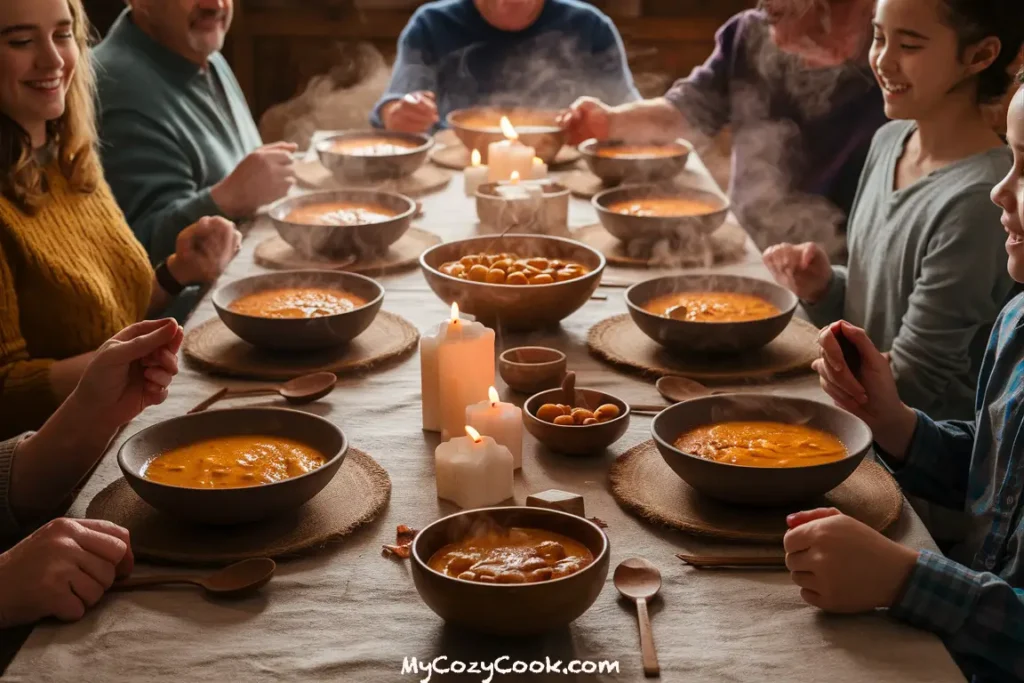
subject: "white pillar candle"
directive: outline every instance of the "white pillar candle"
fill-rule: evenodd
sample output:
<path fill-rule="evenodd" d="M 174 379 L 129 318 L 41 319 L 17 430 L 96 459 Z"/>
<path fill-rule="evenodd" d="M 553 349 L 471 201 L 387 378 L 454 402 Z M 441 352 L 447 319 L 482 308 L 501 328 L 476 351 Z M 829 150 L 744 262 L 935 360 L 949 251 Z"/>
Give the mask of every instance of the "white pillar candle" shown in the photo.
<path fill-rule="evenodd" d="M 533 171 L 533 160 L 536 155 L 535 149 L 522 143 L 507 117 L 502 117 L 501 124 L 506 140 L 492 143 L 488 146 L 488 177 L 491 182 L 497 182 L 511 179 L 513 172 L 518 172 L 521 178 L 531 178 Z"/>
<path fill-rule="evenodd" d="M 489 400 L 466 407 L 466 424 L 485 436 L 492 437 L 499 444 L 508 448 L 512 455 L 515 470 L 521 469 L 522 464 L 523 423 L 522 410 L 513 404 L 501 402 L 494 386 L 489 388 Z"/>
<path fill-rule="evenodd" d="M 470 509 L 498 505 L 514 496 L 514 477 L 512 453 L 489 436 L 481 436 L 471 427 L 464 427 L 467 436 L 454 438 L 439 445 L 435 451 L 435 469 L 437 493 L 439 498 L 450 501 L 464 509 Z"/>
<path fill-rule="evenodd" d="M 483 184 L 488 181 L 489 167 L 481 164 L 481 156 L 479 150 L 473 149 L 471 157 L 471 166 L 467 167 L 464 172 L 464 177 L 465 193 L 467 197 L 474 197 L 479 187 Z"/>
<path fill-rule="evenodd" d="M 538 157 L 534 157 L 532 164 L 532 173 L 531 178 L 535 180 L 539 180 L 547 178 L 549 167 L 544 163 L 542 159 Z"/>

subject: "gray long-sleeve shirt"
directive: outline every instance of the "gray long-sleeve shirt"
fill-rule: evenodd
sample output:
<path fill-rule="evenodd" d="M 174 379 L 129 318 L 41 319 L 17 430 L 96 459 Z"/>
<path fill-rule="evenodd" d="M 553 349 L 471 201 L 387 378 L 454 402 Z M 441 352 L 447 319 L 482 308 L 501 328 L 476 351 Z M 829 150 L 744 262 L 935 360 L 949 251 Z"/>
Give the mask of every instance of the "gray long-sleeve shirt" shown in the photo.
<path fill-rule="evenodd" d="M 999 148 L 966 158 L 936 171 L 905 188 L 895 191 L 895 171 L 907 141 L 916 128 L 914 122 L 894 121 L 880 129 L 873 141 L 848 224 L 849 267 L 834 267 L 832 282 L 823 300 L 805 308 L 812 321 L 821 327 L 842 318 L 864 329 L 879 350 L 891 352 L 891 363 L 903 401 L 937 419 L 970 419 L 973 415 L 975 388 L 987 336 L 1013 285 L 1006 268 L 1005 235 L 1000 223 L 1000 210 L 988 198 L 992 189 L 1008 172 L 1013 162 L 1009 149 Z"/>

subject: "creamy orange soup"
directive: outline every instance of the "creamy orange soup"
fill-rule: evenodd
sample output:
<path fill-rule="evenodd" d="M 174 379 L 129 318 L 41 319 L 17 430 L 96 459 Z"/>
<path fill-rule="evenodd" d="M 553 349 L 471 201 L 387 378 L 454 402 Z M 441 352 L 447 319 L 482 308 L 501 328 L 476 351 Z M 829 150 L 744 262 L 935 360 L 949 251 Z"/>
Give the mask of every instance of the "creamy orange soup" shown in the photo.
<path fill-rule="evenodd" d="M 347 226 L 379 223 L 392 219 L 399 214 L 382 206 L 352 202 L 326 202 L 306 205 L 293 210 L 284 218 L 288 222 L 306 225 Z"/>
<path fill-rule="evenodd" d="M 611 212 L 627 215 L 645 217 L 679 217 L 705 215 L 717 211 L 719 207 L 707 202 L 682 198 L 649 198 L 616 202 L 607 207 Z"/>
<path fill-rule="evenodd" d="M 362 298 L 350 293 L 335 289 L 311 287 L 297 287 L 268 290 L 241 297 L 230 304 L 229 309 L 239 314 L 268 318 L 316 318 L 345 313 L 366 305 L 366 301 Z"/>
<path fill-rule="evenodd" d="M 448 576 L 483 583 L 509 584 L 542 582 L 574 574 L 592 563 L 594 558 L 590 550 L 582 544 L 565 536 L 545 530 L 524 528 L 510 529 L 471 537 L 460 542 L 444 546 L 431 557 L 428 563 L 431 568 Z"/>
<path fill-rule="evenodd" d="M 163 484 L 191 488 L 237 488 L 255 486 L 277 482 L 305 474 L 324 465 L 328 459 L 313 448 L 286 438 L 266 436 L 234 436 L 211 439 L 168 451 L 151 459 L 143 470 L 143 475 L 146 479 Z"/>
<path fill-rule="evenodd" d="M 380 137 L 382 138 L 369 138 L 341 140 L 334 141 L 331 145 L 331 151 L 338 154 L 344 154 L 356 156 L 387 156 L 405 153 L 419 146 L 399 139 Z"/>
<path fill-rule="evenodd" d="M 828 463 L 844 459 L 849 453 L 841 441 L 829 433 L 805 426 L 773 422 L 737 422 L 719 423 L 694 429 L 679 436 L 674 447 L 684 452 L 717 462 L 756 467 L 779 468 L 803 467 Z"/>
<path fill-rule="evenodd" d="M 747 294 L 719 292 L 686 292 L 658 297 L 650 301 L 643 306 L 645 310 L 655 315 L 692 322 L 745 322 L 773 317 L 781 313 L 780 309 L 761 297 Z"/>
<path fill-rule="evenodd" d="M 597 156 L 607 158 L 625 158 L 627 159 L 660 158 L 676 156 L 684 152 L 680 148 L 672 146 L 661 146 L 623 145 L 614 147 L 600 148 L 596 153 Z"/>

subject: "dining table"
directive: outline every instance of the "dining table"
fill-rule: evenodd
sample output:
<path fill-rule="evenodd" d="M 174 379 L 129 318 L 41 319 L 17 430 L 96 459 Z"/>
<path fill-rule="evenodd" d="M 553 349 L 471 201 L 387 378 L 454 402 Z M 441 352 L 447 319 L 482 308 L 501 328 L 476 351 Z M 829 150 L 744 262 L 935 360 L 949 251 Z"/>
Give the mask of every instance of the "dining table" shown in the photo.
<path fill-rule="evenodd" d="M 639 681 L 644 679 L 635 604 L 618 596 L 611 571 L 595 604 L 572 624 L 533 638 L 492 637 L 443 622 L 418 596 L 407 561 L 384 556 L 381 545 L 394 543 L 398 524 L 420 529 L 457 509 L 436 496 L 433 458 L 439 435 L 422 431 L 420 355 L 414 352 L 397 361 L 353 376 L 342 376 L 330 396 L 301 408 L 338 424 L 353 445 L 371 456 L 388 471 L 392 485 L 389 503 L 376 519 L 336 542 L 279 561 L 275 576 L 258 594 L 235 601 L 218 600 L 188 586 L 110 593 L 75 624 L 46 621 L 36 625 L 7 668 L 5 681 L 143 681 L 158 683 L 290 681 Z M 714 683 L 773 681 L 789 683 L 941 683 L 965 680 L 939 638 L 891 619 L 884 610 L 853 616 L 827 614 L 805 603 L 786 570 L 692 568 L 675 557 L 679 553 L 715 553 L 723 543 L 659 527 L 630 514 L 612 498 L 608 469 L 619 455 L 650 438 L 651 416 L 634 414 L 626 435 L 605 452 L 582 458 L 558 455 L 525 434 L 522 470 L 515 475 L 515 503 L 522 505 L 529 494 L 556 488 L 583 495 L 587 514 L 606 522 L 612 568 L 629 557 L 642 557 L 660 569 L 664 585 L 649 609 L 663 680 Z M 635 403 L 663 404 L 651 378 L 617 369 L 592 356 L 587 347 L 588 330 L 602 320 L 626 312 L 623 288 L 607 288 L 555 328 L 516 335 L 497 330 L 496 351 L 527 344 L 563 350 L 580 386 L 595 388 Z M 146 410 L 117 437 L 67 512 L 82 517 L 94 496 L 121 476 L 115 455 L 125 439 L 143 428 L 183 414 L 222 387 L 245 387 L 247 381 L 209 375 L 183 360 L 165 403 Z M 383 309 L 403 316 L 425 334 L 449 316 L 450 303 L 435 297 L 418 268 L 379 278 L 386 291 Z M 419 198 L 423 212 L 414 224 L 449 241 L 474 235 L 479 231 L 474 200 L 465 195 L 460 172 L 445 189 Z M 240 252 L 216 285 L 265 271 L 252 256 L 256 245 L 275 234 L 268 217 L 253 221 Z M 900 517 L 887 534 L 912 548 L 936 550 L 935 542 L 906 500 Z M 828 401 L 810 370 L 759 385 L 762 392 Z M 770 278 L 750 239 L 742 261 L 695 271 Z M 568 226 L 574 230 L 598 222 L 590 200 L 572 198 Z M 608 268 L 605 278 L 637 283 L 666 271 Z M 207 294 L 189 320 L 186 331 L 217 315 Z M 686 172 L 699 183 L 719 190 L 695 153 Z M 220 407 L 251 405 L 289 407 L 281 398 L 236 399 Z M 138 563 L 136 574 L 187 570 Z M 505 399 L 521 404 L 525 397 L 512 394 L 497 377 L 495 382 Z"/>

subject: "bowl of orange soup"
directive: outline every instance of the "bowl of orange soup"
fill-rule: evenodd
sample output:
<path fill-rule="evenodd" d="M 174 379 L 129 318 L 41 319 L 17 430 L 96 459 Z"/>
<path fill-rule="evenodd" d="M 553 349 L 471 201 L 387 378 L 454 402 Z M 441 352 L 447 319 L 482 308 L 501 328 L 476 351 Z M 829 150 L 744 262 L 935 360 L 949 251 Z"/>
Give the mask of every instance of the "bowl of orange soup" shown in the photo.
<path fill-rule="evenodd" d="M 500 125 L 501 117 L 507 117 L 519 136 L 520 142 L 535 149 L 535 155 L 548 164 L 552 163 L 565 142 L 565 133 L 558 121 L 560 110 L 522 107 L 475 107 L 449 112 L 445 121 L 468 150 L 479 150 L 484 164 L 488 163 L 489 144 L 506 140 Z"/>
<path fill-rule="evenodd" d="M 814 401 L 770 394 L 743 394 L 707 396 L 677 404 L 660 413 L 652 422 L 652 435 L 661 455 L 672 470 L 699 493 L 730 503 L 759 506 L 808 504 L 838 486 L 854 472 L 870 449 L 873 439 L 872 431 L 862 420 L 839 408 Z"/>
<path fill-rule="evenodd" d="M 256 521 L 295 510 L 314 497 L 333 479 L 344 459 L 349 445 L 343 432 L 334 424 L 315 415 L 293 410 L 274 408 L 238 408 L 202 412 L 175 418 L 146 428 L 129 438 L 118 451 L 118 464 L 129 485 L 143 500 L 161 512 L 184 521 L 204 524 L 225 525 Z"/>
<path fill-rule="evenodd" d="M 337 258 L 353 255 L 361 257 L 382 254 L 406 233 L 417 210 L 416 202 L 404 195 L 374 190 L 336 190 L 285 198 L 270 206 L 269 216 L 280 236 L 301 255 L 311 258 Z"/>
<path fill-rule="evenodd" d="M 373 279 L 352 273 L 309 270 L 305 271 L 284 271 L 262 274 L 234 281 L 218 289 L 212 298 L 215 309 L 226 326 L 243 340 L 257 347 L 279 351 L 317 350 L 340 346 L 353 340 L 371 325 L 383 303 L 385 289 Z"/>
<path fill-rule="evenodd" d="M 563 628 L 587 611 L 599 596 L 608 574 L 610 547 L 605 533 L 588 519 L 558 511 L 531 507 L 498 507 L 458 512 L 428 525 L 417 535 L 412 546 L 412 574 L 415 585 L 424 602 L 442 619 L 469 629 L 495 635 L 526 636 Z"/>
<path fill-rule="evenodd" d="M 424 163 L 434 143 L 430 135 L 376 130 L 353 130 L 339 133 L 326 137 L 316 144 L 316 150 L 322 165 L 333 173 L 341 183 L 392 179 L 411 175 Z"/>
<path fill-rule="evenodd" d="M 604 191 L 594 196 L 592 202 L 605 229 L 620 240 L 626 243 L 636 239 L 653 240 L 700 234 L 707 235 L 717 230 L 724 222 L 730 210 L 730 202 L 724 195 L 694 188 L 651 185 L 630 185 Z"/>
<path fill-rule="evenodd" d="M 798 304 L 798 298 L 787 289 L 769 281 L 730 275 L 687 274 L 652 279 L 633 286 L 626 292 L 627 307 L 634 323 L 650 338 L 670 351 L 685 354 L 733 354 L 760 348 L 770 343 L 784 331 L 790 322 Z"/>
<path fill-rule="evenodd" d="M 631 144 L 620 141 L 599 141 L 592 139 L 581 144 L 578 148 L 591 172 L 608 185 L 615 185 L 622 182 L 646 183 L 668 180 L 680 174 L 685 168 L 693 148 L 690 143 L 682 139 L 662 144 Z"/>

